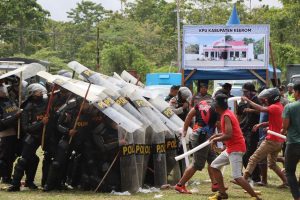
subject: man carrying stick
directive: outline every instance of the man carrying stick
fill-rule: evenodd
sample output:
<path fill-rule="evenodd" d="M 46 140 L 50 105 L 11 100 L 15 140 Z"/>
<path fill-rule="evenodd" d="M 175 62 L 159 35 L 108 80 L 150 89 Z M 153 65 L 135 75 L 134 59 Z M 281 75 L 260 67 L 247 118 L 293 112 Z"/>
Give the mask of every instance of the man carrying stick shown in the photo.
<path fill-rule="evenodd" d="M 223 166 L 230 164 L 232 171 L 232 175 L 235 181 L 245 190 L 250 194 L 253 199 L 257 200 L 261 199 L 257 195 L 253 190 L 249 184 L 243 177 L 241 172 L 243 165 L 243 156 L 246 150 L 245 141 L 237 119 L 233 112 L 228 109 L 227 96 L 222 94 L 220 94 L 215 97 L 215 103 L 214 101 L 216 112 L 221 115 L 221 127 L 222 133 L 213 135 L 210 140 L 213 146 L 218 142 L 224 142 L 226 145 L 226 149 L 213 161 L 211 165 L 213 172 L 214 177 L 219 185 L 219 192 L 213 196 L 208 199 L 213 200 L 228 199 L 228 194 L 226 193 L 226 189 L 224 185 L 223 176 L 220 170 Z"/>
<path fill-rule="evenodd" d="M 184 125 L 183 132 L 183 136 L 185 137 L 187 133 L 187 130 L 193 118 L 196 117 L 196 123 L 197 127 L 194 131 L 191 137 L 191 141 L 193 148 L 203 143 L 213 134 L 215 129 L 215 125 L 218 119 L 218 115 L 213 107 L 211 107 L 211 101 L 201 101 L 189 112 L 186 118 Z M 205 167 L 205 163 L 208 162 L 208 171 L 212 184 L 211 188 L 213 192 L 218 191 L 218 185 L 214 179 L 212 174 L 212 170 L 210 166 L 211 162 L 213 161 L 216 156 L 212 149 L 208 146 L 194 153 L 194 159 L 192 165 L 188 166 L 179 182 L 175 185 L 175 190 L 181 193 L 188 194 L 192 193 L 186 189 L 185 185 L 196 172 L 197 170 L 201 171 Z"/>
<path fill-rule="evenodd" d="M 295 173 L 300 157 L 300 82 L 297 82 L 294 86 L 294 95 L 296 102 L 288 104 L 285 108 L 282 116 L 283 118 L 283 128 L 281 132 L 283 134 L 287 133 L 287 144 L 285 154 L 285 169 L 287 178 L 293 198 L 296 200 L 300 200 L 300 194 L 298 182 Z"/>
<path fill-rule="evenodd" d="M 279 167 L 276 163 L 278 155 L 282 148 L 282 145 L 284 141 L 282 138 L 269 134 L 259 147 L 250 158 L 246 169 L 243 177 L 247 180 L 253 172 L 257 164 L 262 160 L 267 157 L 268 159 L 268 167 L 271 169 L 279 176 L 283 183 L 278 187 L 283 188 L 287 187 L 287 181 L 286 177 Z M 261 127 L 269 127 L 269 131 L 280 132 L 282 128 L 282 120 L 281 116 L 283 111 L 283 107 L 280 101 L 280 91 L 276 88 L 271 88 L 261 92 L 258 97 L 261 98 L 266 98 L 268 106 L 267 107 L 261 106 L 253 102 L 246 97 L 242 97 L 243 100 L 248 102 L 254 109 L 259 111 L 268 113 L 269 117 L 269 121 L 256 125 L 253 129 L 257 129 Z"/>

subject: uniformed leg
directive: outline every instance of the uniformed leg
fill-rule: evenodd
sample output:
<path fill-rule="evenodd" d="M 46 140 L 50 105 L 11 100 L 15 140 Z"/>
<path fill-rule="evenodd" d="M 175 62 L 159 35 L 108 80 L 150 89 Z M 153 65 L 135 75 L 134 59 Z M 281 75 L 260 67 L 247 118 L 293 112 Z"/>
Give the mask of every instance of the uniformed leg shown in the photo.
<path fill-rule="evenodd" d="M 37 138 L 31 135 L 27 135 L 24 141 L 24 145 L 23 147 L 21 156 L 16 164 L 14 169 L 14 173 L 12 182 L 12 186 L 8 188 L 8 191 L 19 191 L 20 189 L 20 182 L 22 178 L 24 175 L 25 170 L 29 168 L 30 163 L 32 163 L 36 155 L 35 154 L 40 144 L 40 138 Z"/>
<path fill-rule="evenodd" d="M 25 184 L 24 186 L 29 188 L 31 189 L 35 189 L 39 188 L 34 184 L 34 181 L 35 177 L 39 162 L 39 157 L 37 155 L 33 155 L 35 156 L 31 159 L 31 161 L 28 166 L 25 172 L 26 176 Z"/>
<path fill-rule="evenodd" d="M 45 186 L 44 187 L 44 191 L 50 191 L 56 188 L 60 185 L 61 177 L 62 170 L 66 163 L 67 163 L 69 146 L 68 142 L 65 140 L 61 140 L 58 145 L 56 154 L 54 159 L 49 169 L 48 175 Z"/>

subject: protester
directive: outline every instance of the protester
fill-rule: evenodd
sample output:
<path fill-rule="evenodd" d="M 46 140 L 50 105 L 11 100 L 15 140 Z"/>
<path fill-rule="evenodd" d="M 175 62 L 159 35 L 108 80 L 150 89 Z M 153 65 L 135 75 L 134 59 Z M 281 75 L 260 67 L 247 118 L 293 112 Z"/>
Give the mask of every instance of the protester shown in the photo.
<path fill-rule="evenodd" d="M 244 156 L 243 157 L 243 163 L 244 167 L 248 167 L 247 166 L 249 159 L 253 154 L 257 148 L 259 140 L 259 135 L 258 130 L 253 131 L 252 129 L 254 125 L 258 124 L 260 116 L 259 112 L 246 102 L 245 101 L 241 101 L 238 105 L 237 114 L 240 120 L 240 126 L 244 136 L 246 144 L 246 152 Z M 250 82 L 248 82 L 243 85 L 242 89 L 243 91 L 243 95 L 257 104 L 261 104 L 260 103 L 256 94 L 256 92 L 254 84 Z M 261 181 L 259 167 L 257 166 L 254 171 L 252 175 L 252 180 L 255 182 L 259 182 Z"/>
<path fill-rule="evenodd" d="M 189 126 L 193 118 L 196 117 L 196 122 L 198 126 L 191 136 L 191 142 L 193 148 L 201 144 L 211 137 L 214 133 L 216 123 L 218 119 L 218 115 L 215 111 L 214 107 L 211 106 L 211 101 L 200 101 L 195 107 L 191 109 L 185 121 L 183 131 L 183 136 L 185 137 Z M 194 153 L 194 157 L 193 162 L 185 171 L 182 177 L 175 187 L 175 190 L 181 193 L 191 194 L 191 192 L 186 189 L 185 185 L 191 178 L 195 174 L 197 170 L 201 171 L 205 167 L 205 163 L 208 162 L 208 171 L 212 184 L 211 188 L 213 192 L 218 191 L 218 185 L 214 178 L 212 174 L 212 170 L 210 166 L 211 162 L 215 159 L 215 154 L 211 148 L 208 146 Z"/>
<path fill-rule="evenodd" d="M 198 93 L 193 96 L 192 101 L 192 106 L 196 106 L 200 101 L 207 100 L 211 100 L 211 98 L 212 98 L 210 94 L 208 94 L 208 84 L 204 83 L 200 83 L 199 85 L 199 89 Z"/>
<path fill-rule="evenodd" d="M 180 87 L 178 92 L 177 96 L 173 97 L 169 102 L 170 106 L 175 114 L 176 114 L 184 121 L 189 111 L 189 107 L 192 96 L 192 94 L 188 87 Z"/>
<path fill-rule="evenodd" d="M 259 186 L 267 186 L 268 182 L 268 178 L 267 173 L 268 172 L 267 157 L 258 163 L 260 170 L 261 178 L 261 182 L 256 182 L 255 184 Z M 262 145 L 261 144 L 265 139 L 267 133 L 266 132 L 266 128 L 264 127 L 260 127 L 259 129 L 258 127 L 259 137 L 259 141 L 258 146 Z M 259 124 L 266 122 L 268 122 L 268 113 L 262 112 L 260 112 L 260 115 Z M 258 96 L 261 103 L 261 105 L 266 106 L 267 104 L 267 99 L 262 97 L 263 96 Z M 265 87 L 262 87 L 259 93 L 266 89 Z M 253 127 L 253 131 L 257 130 L 256 125 Z"/>
<path fill-rule="evenodd" d="M 278 187 L 283 188 L 287 186 L 287 180 L 284 174 L 281 170 L 276 163 L 278 155 L 281 150 L 284 139 L 271 135 L 267 135 L 266 139 L 262 143 L 259 147 L 250 158 L 246 169 L 244 173 L 244 178 L 247 179 L 251 176 L 254 170 L 258 163 L 266 157 L 268 158 L 268 165 L 270 169 L 271 169 L 279 176 L 283 183 Z M 257 104 L 248 99 L 247 97 L 243 96 L 242 99 L 250 104 L 254 109 L 259 111 L 268 113 L 269 117 L 269 122 L 262 123 L 257 125 L 254 130 L 256 130 L 261 127 L 267 127 L 268 125 L 270 131 L 280 132 L 282 125 L 282 120 L 281 116 L 283 111 L 283 107 L 280 101 L 280 91 L 276 88 L 272 88 L 262 91 L 259 96 L 267 98 L 267 102 L 268 106 L 266 107 Z"/>
<path fill-rule="evenodd" d="M 287 105 L 289 102 L 287 98 L 285 96 L 285 86 L 283 85 L 282 84 L 279 88 L 281 96 L 281 97 L 280 101 L 283 106 Z"/>
<path fill-rule="evenodd" d="M 225 94 L 229 97 L 233 97 L 233 95 L 231 95 L 232 84 L 228 83 L 221 84 L 222 88 L 217 91 L 214 96 L 217 96 L 219 94 Z"/>
<path fill-rule="evenodd" d="M 174 97 L 176 96 L 180 87 L 181 86 L 175 85 L 173 85 L 170 89 L 170 91 L 168 95 L 168 96 L 165 97 L 165 101 L 168 102 Z"/>
<path fill-rule="evenodd" d="M 224 142 L 226 145 L 226 149 L 212 162 L 211 166 L 213 170 L 213 174 L 216 181 L 219 185 L 219 192 L 213 196 L 208 199 L 213 200 L 228 199 L 228 194 L 226 193 L 226 189 L 224 185 L 223 176 L 220 170 L 224 166 L 230 164 L 233 178 L 240 186 L 250 194 L 253 199 L 260 199 L 257 195 L 253 190 L 249 184 L 243 177 L 241 172 L 243 165 L 242 161 L 243 159 L 243 154 L 245 153 L 246 149 L 245 141 L 237 119 L 233 112 L 228 109 L 228 104 L 227 99 L 229 98 L 225 95 L 221 94 L 215 97 L 215 106 L 216 112 L 221 115 L 221 134 L 216 134 L 210 138 L 212 145 L 216 145 L 217 142 Z"/>
<path fill-rule="evenodd" d="M 287 133 L 287 142 L 285 154 L 285 170 L 287 178 L 292 195 L 295 200 L 300 200 L 300 192 L 298 182 L 295 173 L 298 163 L 300 159 L 300 82 L 297 82 L 293 87 L 294 91 L 294 95 L 296 102 L 288 104 L 285 108 L 282 116 L 283 118 L 283 127 L 281 131 L 282 135 Z"/>
<path fill-rule="evenodd" d="M 295 101 L 294 93 L 294 89 L 293 88 L 294 84 L 293 83 L 289 83 L 287 86 L 288 90 L 286 94 L 285 95 L 285 96 L 288 100 L 290 104 L 291 103 Z"/>

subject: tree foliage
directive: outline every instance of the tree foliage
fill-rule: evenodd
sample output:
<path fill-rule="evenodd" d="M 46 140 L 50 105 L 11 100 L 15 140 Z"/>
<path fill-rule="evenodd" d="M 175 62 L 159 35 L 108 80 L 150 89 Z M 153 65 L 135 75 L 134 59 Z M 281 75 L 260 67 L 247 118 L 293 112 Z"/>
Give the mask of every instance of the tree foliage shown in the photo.
<path fill-rule="evenodd" d="M 144 75 L 148 72 L 166 70 L 176 62 L 177 50 L 177 44 L 176 1 L 158 0 L 140 0 L 132 1 L 122 0 L 122 11 L 112 12 L 104 9 L 102 5 L 86 0 L 79 2 L 76 7 L 68 12 L 69 22 L 60 22 L 49 19 L 49 12 L 45 10 L 34 0 L 1 0 L 0 5 L 0 56 L 9 56 L 16 55 L 21 53 L 28 57 L 46 60 L 54 63 L 52 69 L 57 70 L 65 65 L 68 61 L 76 60 L 95 70 L 99 70 L 105 73 L 120 72 L 125 69 L 136 69 L 140 75 Z M 237 5 L 238 12 L 242 24 L 270 24 L 271 30 L 271 39 L 275 61 L 284 71 L 287 63 L 300 63 L 300 5 L 298 0 L 281 0 L 283 8 L 272 8 L 265 5 L 261 7 L 251 9 L 245 5 L 251 0 L 238 0 Z M 233 0 L 180 0 L 180 10 L 181 26 L 187 24 L 226 24 L 232 9 Z M 262 51 L 262 41 L 257 41 L 254 45 L 257 53 Z M 100 68 L 96 68 L 97 48 L 100 52 Z M 191 52 L 198 52 L 199 47 L 192 46 L 187 49 Z M 245 44 L 254 42 L 248 38 L 244 38 Z M 97 29 L 99 29 L 99 39 L 97 43 Z M 176 71 L 176 67 L 171 67 L 171 71 Z M 233 39 L 228 36 L 227 41 Z"/>

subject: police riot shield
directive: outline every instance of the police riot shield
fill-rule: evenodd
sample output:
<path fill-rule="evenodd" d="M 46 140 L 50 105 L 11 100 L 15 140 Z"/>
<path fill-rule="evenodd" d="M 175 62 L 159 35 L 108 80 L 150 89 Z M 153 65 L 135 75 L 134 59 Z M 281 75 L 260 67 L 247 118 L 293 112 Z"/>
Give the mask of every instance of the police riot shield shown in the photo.
<path fill-rule="evenodd" d="M 120 83 L 117 79 L 99 74 L 90 70 L 76 61 L 73 61 L 68 64 L 69 67 L 78 73 L 83 77 L 89 81 L 95 84 L 102 86 L 106 88 L 104 92 L 109 96 L 105 96 L 103 93 L 100 95 L 104 102 L 110 105 L 121 113 L 126 116 L 133 121 L 139 124 L 141 120 L 142 126 L 144 130 L 140 129 L 134 132 L 133 137 L 134 135 L 134 142 L 136 146 L 136 158 L 138 167 L 139 183 L 142 187 L 144 174 L 142 169 L 144 168 L 144 161 L 145 161 L 144 157 L 148 154 L 145 153 L 148 152 L 148 146 L 145 146 L 145 131 L 149 126 L 150 122 L 137 111 L 125 98 L 121 96 L 118 92 L 120 88 L 113 85 Z M 114 82 L 114 84 L 111 83 Z"/>
<path fill-rule="evenodd" d="M 121 185 L 121 190 L 124 191 L 128 191 L 132 193 L 134 193 L 138 191 L 139 187 L 138 172 L 136 162 L 135 151 L 135 147 L 133 137 L 133 133 L 128 132 L 124 129 L 122 127 L 118 127 L 119 142 L 120 148 L 120 163 Z"/>
<path fill-rule="evenodd" d="M 142 97 L 134 90 L 132 90 L 128 87 L 124 87 L 121 91 L 125 94 L 122 94 L 128 96 L 137 108 L 151 123 L 151 127 L 153 131 L 151 137 L 152 144 L 151 149 L 151 153 L 153 161 L 153 172 L 154 186 L 159 187 L 167 183 L 167 177 L 166 158 L 165 139 L 165 135 L 169 130 L 162 122 L 151 108 L 146 100 Z"/>
<path fill-rule="evenodd" d="M 143 128 L 138 124 L 137 124 L 113 108 L 109 105 L 105 104 L 99 97 L 92 93 L 88 93 L 87 97 L 87 101 L 91 102 L 93 105 L 101 111 L 112 120 L 127 131 L 131 133 L 132 133 L 141 128 Z M 75 84 L 70 81 L 65 81 L 61 79 L 55 79 L 53 82 L 58 85 L 66 89 L 79 96 L 84 97 L 87 90 L 88 89 L 84 89 L 80 88 Z"/>
<path fill-rule="evenodd" d="M 182 132 L 179 129 L 183 128 L 184 124 L 184 123 L 172 110 L 169 105 L 169 104 L 159 97 L 155 97 L 157 98 L 149 99 L 149 102 L 160 112 L 167 118 L 171 121 L 172 121 L 174 125 L 178 128 L 177 132 Z M 189 139 L 188 135 L 192 134 L 192 132 L 193 132 L 191 128 L 188 128 L 186 140 L 187 144 Z M 169 128 L 171 127 L 169 126 L 168 126 Z"/>

